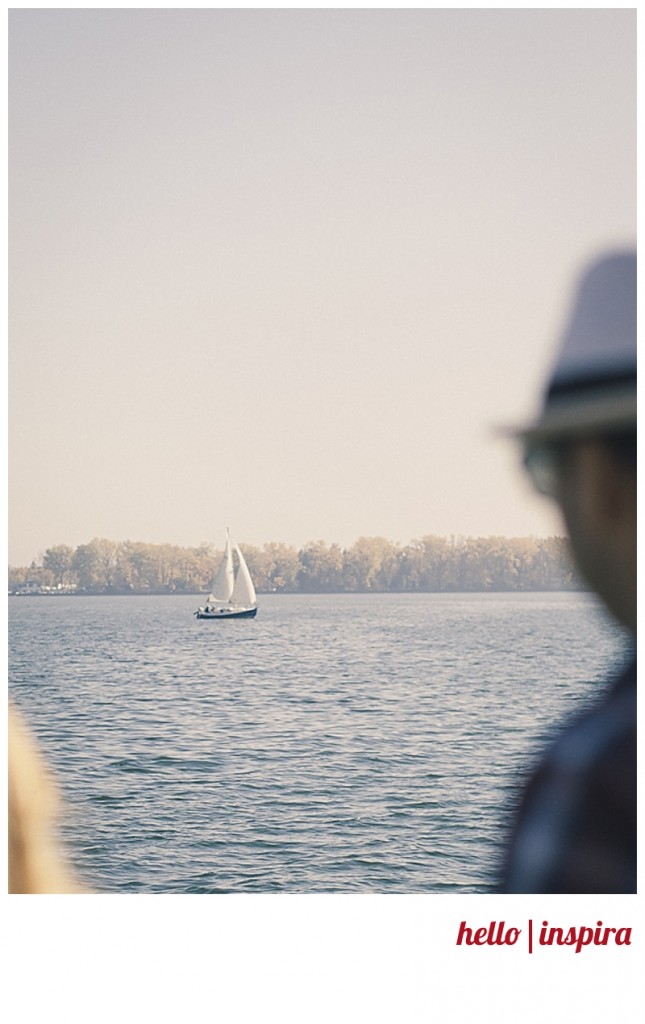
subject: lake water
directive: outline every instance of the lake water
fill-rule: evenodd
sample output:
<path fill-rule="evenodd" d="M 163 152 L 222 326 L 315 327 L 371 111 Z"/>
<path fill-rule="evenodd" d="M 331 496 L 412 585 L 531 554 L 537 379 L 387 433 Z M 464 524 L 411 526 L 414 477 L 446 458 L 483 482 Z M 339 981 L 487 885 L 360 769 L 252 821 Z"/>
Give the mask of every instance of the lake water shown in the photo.
<path fill-rule="evenodd" d="M 539 751 L 555 722 L 591 699 L 615 658 L 624 656 L 626 640 L 604 617 L 591 597 L 580 594 L 266 596 L 255 620 L 216 622 L 195 620 L 196 597 L 19 597 L 9 600 L 10 694 L 25 714 L 57 775 L 67 805 L 63 832 L 74 864 L 93 890 L 128 893 L 485 893 L 494 890 L 503 826 L 519 773 Z"/>

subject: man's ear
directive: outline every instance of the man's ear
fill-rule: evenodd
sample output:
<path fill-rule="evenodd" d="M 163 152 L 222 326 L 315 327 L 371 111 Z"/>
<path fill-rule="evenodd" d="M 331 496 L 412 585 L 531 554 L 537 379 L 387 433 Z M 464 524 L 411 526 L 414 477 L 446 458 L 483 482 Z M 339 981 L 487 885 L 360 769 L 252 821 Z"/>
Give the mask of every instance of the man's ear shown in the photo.
<path fill-rule="evenodd" d="M 589 499 L 593 501 L 600 530 L 611 530 L 624 535 L 624 539 L 633 534 L 635 541 L 636 515 L 636 484 L 634 476 L 615 456 L 609 447 L 601 442 L 587 447 L 588 462 L 586 467 Z"/>

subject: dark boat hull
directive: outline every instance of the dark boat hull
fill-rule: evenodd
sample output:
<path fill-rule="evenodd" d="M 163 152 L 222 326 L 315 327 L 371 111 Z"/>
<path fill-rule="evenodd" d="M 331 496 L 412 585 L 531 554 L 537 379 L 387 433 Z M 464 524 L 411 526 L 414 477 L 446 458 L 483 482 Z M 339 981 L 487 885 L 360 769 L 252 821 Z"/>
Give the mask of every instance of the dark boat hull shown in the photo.
<path fill-rule="evenodd" d="M 249 618 L 254 618 L 257 613 L 257 607 L 245 609 L 239 611 L 233 610 L 214 613 L 199 610 L 195 612 L 195 618 L 215 621 L 222 620 Z"/>

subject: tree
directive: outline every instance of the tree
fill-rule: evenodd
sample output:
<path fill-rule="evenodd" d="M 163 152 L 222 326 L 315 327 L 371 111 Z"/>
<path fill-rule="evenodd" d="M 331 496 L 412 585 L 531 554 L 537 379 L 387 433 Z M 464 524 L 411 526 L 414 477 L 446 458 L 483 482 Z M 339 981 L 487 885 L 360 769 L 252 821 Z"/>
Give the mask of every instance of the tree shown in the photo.
<path fill-rule="evenodd" d="M 342 550 L 338 544 L 333 544 L 329 547 L 322 541 L 308 543 L 299 553 L 298 588 L 301 592 L 321 592 L 332 593 L 341 591 L 343 586 L 343 572 L 344 562 Z"/>
<path fill-rule="evenodd" d="M 298 588 L 298 581 L 299 562 L 297 548 L 278 543 L 264 544 L 262 551 L 248 546 L 243 546 L 249 570 L 256 584 L 256 589 L 260 592 L 296 592 Z"/>
<path fill-rule="evenodd" d="M 361 538 L 345 553 L 344 572 L 344 586 L 351 592 L 377 592 L 387 590 L 396 574 L 397 547 L 383 537 Z"/>
<path fill-rule="evenodd" d="M 117 578 L 119 543 L 105 539 L 95 538 L 89 544 L 81 545 L 77 548 L 73 558 L 73 567 L 78 576 L 79 585 L 82 589 L 91 590 L 99 590 L 112 589 L 115 585 Z"/>
<path fill-rule="evenodd" d="M 153 590 L 156 585 L 156 561 L 154 555 L 154 545 L 138 542 L 127 541 L 120 546 L 118 561 L 118 573 L 121 578 L 126 589 L 139 591 Z"/>
<path fill-rule="evenodd" d="M 74 549 L 66 545 L 58 545 L 46 550 L 43 557 L 43 568 L 52 573 L 55 585 L 61 587 L 70 585 L 73 581 L 74 569 L 73 570 Z"/>
<path fill-rule="evenodd" d="M 402 552 L 399 561 L 399 589 L 426 592 L 439 592 L 456 589 L 455 551 L 454 546 L 447 538 L 430 535 L 426 535 L 415 541 Z"/>

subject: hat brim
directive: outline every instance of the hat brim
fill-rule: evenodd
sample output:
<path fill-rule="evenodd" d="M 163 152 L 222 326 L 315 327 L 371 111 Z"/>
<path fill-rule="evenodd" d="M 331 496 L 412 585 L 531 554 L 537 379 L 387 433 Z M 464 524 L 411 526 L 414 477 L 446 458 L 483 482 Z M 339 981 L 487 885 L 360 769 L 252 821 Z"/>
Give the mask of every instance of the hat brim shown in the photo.
<path fill-rule="evenodd" d="M 587 437 L 636 429 L 637 413 L 637 401 L 636 390 L 634 386 L 626 390 L 614 391 L 603 394 L 596 393 L 564 396 L 548 403 L 539 419 L 534 424 L 505 431 L 513 437 L 525 441 L 553 440 L 580 437 Z"/>

